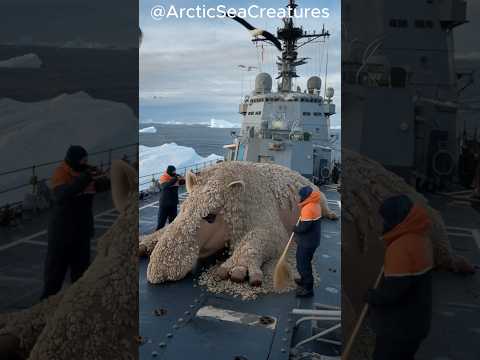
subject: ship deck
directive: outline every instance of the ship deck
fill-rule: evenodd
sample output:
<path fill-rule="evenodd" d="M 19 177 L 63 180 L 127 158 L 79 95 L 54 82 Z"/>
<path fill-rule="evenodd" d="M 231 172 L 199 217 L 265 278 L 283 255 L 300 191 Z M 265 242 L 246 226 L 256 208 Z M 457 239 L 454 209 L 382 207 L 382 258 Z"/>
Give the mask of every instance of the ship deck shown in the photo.
<path fill-rule="evenodd" d="M 141 260 L 139 266 L 140 318 L 140 332 L 147 342 L 139 348 L 142 359 L 150 359 L 155 351 L 160 358 L 172 360 L 192 357 L 196 359 L 243 359 L 288 359 L 288 353 L 292 346 L 312 332 L 306 325 L 294 332 L 291 313 L 292 308 L 312 308 L 314 303 L 338 306 L 340 302 L 340 222 L 324 221 L 322 243 L 316 254 L 322 281 L 314 299 L 298 300 L 291 294 L 263 296 L 254 301 L 243 301 L 229 297 L 210 294 L 200 287 L 193 287 L 193 276 L 173 284 L 152 286 L 146 282 L 146 260 Z M 434 309 L 431 333 L 422 345 L 417 357 L 420 360 L 442 359 L 447 360 L 476 360 L 480 358 L 480 348 L 477 344 L 480 334 L 479 316 L 480 310 L 480 274 L 477 269 L 476 275 L 466 276 L 444 272 L 435 272 L 433 277 Z M 43 268 L 47 245 L 46 232 L 48 213 L 42 213 L 25 220 L 16 227 L 0 228 L 0 313 L 26 308 L 38 302 L 42 286 Z M 480 214 L 467 203 L 453 201 L 441 196 L 431 196 L 430 200 L 433 206 L 440 210 L 444 217 L 453 251 L 466 257 L 480 268 Z M 277 322 L 274 330 L 251 326 L 245 329 L 246 325 L 195 318 L 195 311 L 202 305 L 211 305 L 217 308 L 232 309 L 241 313 L 274 316 Z M 100 194 L 96 197 L 94 205 L 96 236 L 91 246 L 95 249 L 96 241 L 113 223 L 118 215 L 114 209 L 109 194 Z M 139 224 L 141 233 L 149 233 L 154 229 L 156 218 L 155 197 L 141 203 Z M 334 203 L 340 196 L 334 191 L 325 191 L 335 210 L 339 210 Z M 166 310 L 166 316 L 153 316 L 153 310 L 162 308 Z M 333 348 L 325 347 L 321 350 L 336 352 Z M 181 317 L 183 321 L 174 329 Z M 337 269 L 336 274 L 328 269 Z"/>
<path fill-rule="evenodd" d="M 422 360 L 476 360 L 480 359 L 480 348 L 478 344 L 480 337 L 480 214 L 473 208 L 468 200 L 459 201 L 449 197 L 435 195 L 429 197 L 430 204 L 442 213 L 447 229 L 453 252 L 466 258 L 478 269 L 474 275 L 463 275 L 450 272 L 436 271 L 433 276 L 433 314 L 431 330 L 429 336 L 423 343 L 415 359 Z"/>
<path fill-rule="evenodd" d="M 44 264 L 47 248 L 47 230 L 49 215 L 48 211 L 35 214 L 24 215 L 24 219 L 15 226 L 0 227 L 0 313 L 27 308 L 39 301 L 43 285 Z M 94 202 L 95 226 L 95 236 L 91 243 L 92 253 L 92 260 L 95 255 L 97 239 L 102 236 L 117 218 L 118 212 L 114 209 L 110 193 L 96 195 Z M 64 287 L 69 285 L 69 275 L 67 274 Z"/>
<path fill-rule="evenodd" d="M 320 286 L 315 289 L 315 297 L 308 299 L 298 299 L 293 292 L 280 295 L 274 294 L 261 296 L 254 300 L 242 300 L 229 296 L 209 293 L 203 287 L 195 285 L 198 274 L 189 276 L 181 281 L 160 285 L 152 285 L 147 282 L 146 275 L 147 260 L 141 259 L 139 269 L 140 313 L 140 334 L 146 342 L 140 347 L 140 359 L 147 359 L 157 356 L 161 359 L 225 359 L 278 360 L 290 358 L 290 351 L 297 342 L 312 335 L 311 321 L 302 325 L 297 329 L 293 328 L 298 317 L 291 314 L 293 308 L 313 309 L 318 303 L 339 308 L 341 299 L 340 284 L 340 262 L 341 250 L 340 221 L 323 220 L 322 228 L 322 239 L 315 255 L 317 270 L 321 277 Z M 152 199 L 140 205 L 140 234 L 151 233 L 156 225 L 157 202 Z M 306 345 L 299 351 L 313 351 L 338 358 L 339 350 L 337 346 L 315 341 L 311 344 Z M 275 323 L 269 326 L 251 325 L 236 321 L 234 316 L 225 316 L 224 310 L 236 312 L 239 318 L 252 318 L 266 316 L 274 319 Z M 331 207 L 336 213 L 340 214 L 340 195 L 332 186 L 323 188 Z M 199 309 L 206 309 L 207 305 L 214 311 L 210 316 L 199 316 Z M 161 316 L 153 314 L 155 310 L 165 313 Z"/>

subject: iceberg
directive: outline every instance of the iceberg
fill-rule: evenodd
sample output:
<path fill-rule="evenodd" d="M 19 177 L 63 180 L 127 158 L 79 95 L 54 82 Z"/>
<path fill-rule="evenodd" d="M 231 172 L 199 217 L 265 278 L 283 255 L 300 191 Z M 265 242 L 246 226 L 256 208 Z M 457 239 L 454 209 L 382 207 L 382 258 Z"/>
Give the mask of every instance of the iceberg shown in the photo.
<path fill-rule="evenodd" d="M 62 160 L 68 147 L 73 144 L 85 147 L 90 154 L 89 160 L 93 165 L 107 164 L 109 154 L 93 155 L 94 152 L 101 151 L 132 144 L 132 147 L 124 148 L 112 151 L 112 158 L 120 158 L 126 153 L 131 160 L 136 153 L 136 148 L 133 144 L 138 141 L 138 119 L 128 105 L 111 101 L 96 99 L 83 92 L 71 94 L 64 94 L 51 99 L 35 102 L 22 102 L 6 98 L 0 100 L 0 131 L 2 135 L 0 139 L 0 161 L 2 171 L 6 171 L 29 167 L 40 164 Z M 0 177 L 0 190 L 7 189 L 20 184 L 28 184 L 33 169 L 20 172 Z M 32 187 L 25 187 L 14 193 L 8 192 L 0 196 L 0 204 L 21 199 L 26 191 L 30 191 Z M 57 163 L 48 166 L 36 167 L 35 174 L 39 180 L 50 178 Z"/>
<path fill-rule="evenodd" d="M 175 165 L 179 174 L 183 174 L 187 170 L 205 163 L 214 163 L 219 160 L 223 160 L 223 157 L 215 154 L 212 154 L 207 157 L 202 157 L 191 147 L 180 146 L 174 143 L 168 143 L 160 146 L 150 147 L 139 145 L 139 173 L 140 178 L 139 185 L 140 190 L 147 189 L 151 184 L 152 175 L 155 174 L 155 178 L 158 179 L 160 173 L 164 172 L 168 165 Z"/>
<path fill-rule="evenodd" d="M 194 122 L 172 121 L 157 121 L 150 119 L 144 119 L 140 121 L 140 124 L 149 124 L 170 125 L 194 126 L 206 126 L 212 128 L 239 128 L 242 126 L 238 123 L 235 123 L 224 120 L 216 119 L 212 118 L 209 122 Z"/>
<path fill-rule="evenodd" d="M 153 134 L 157 132 L 157 130 L 154 126 L 150 126 L 150 127 L 143 128 L 139 130 L 139 133 L 148 133 Z"/>
<path fill-rule="evenodd" d="M 240 124 L 228 122 L 228 121 L 211 118 L 209 126 L 211 128 L 239 128 L 241 127 Z"/>
<path fill-rule="evenodd" d="M 36 69 L 42 67 L 42 62 L 38 55 L 31 53 L 25 55 L 19 56 L 6 60 L 0 62 L 0 68 L 15 68 Z"/>

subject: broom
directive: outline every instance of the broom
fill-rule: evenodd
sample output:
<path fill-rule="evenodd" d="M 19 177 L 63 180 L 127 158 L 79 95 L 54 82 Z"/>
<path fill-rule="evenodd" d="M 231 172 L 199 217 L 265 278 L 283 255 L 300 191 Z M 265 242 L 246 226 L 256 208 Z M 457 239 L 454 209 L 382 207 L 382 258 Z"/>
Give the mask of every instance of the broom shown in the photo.
<path fill-rule="evenodd" d="M 275 267 L 273 279 L 274 289 L 278 291 L 279 290 L 284 289 L 287 285 L 290 278 L 290 273 L 288 265 L 286 261 L 286 256 L 291 243 L 295 234 L 293 231 L 288 242 L 284 250 Z M 300 217 L 296 224 L 297 226 L 300 221 Z"/>
<path fill-rule="evenodd" d="M 363 307 L 359 319 L 356 324 L 342 355 L 342 359 L 347 360 L 349 358 L 354 342 L 368 311 L 369 306 L 367 302 Z M 378 276 L 374 285 L 374 289 L 376 289 L 379 285 L 382 278 L 383 272 L 383 266 Z"/>

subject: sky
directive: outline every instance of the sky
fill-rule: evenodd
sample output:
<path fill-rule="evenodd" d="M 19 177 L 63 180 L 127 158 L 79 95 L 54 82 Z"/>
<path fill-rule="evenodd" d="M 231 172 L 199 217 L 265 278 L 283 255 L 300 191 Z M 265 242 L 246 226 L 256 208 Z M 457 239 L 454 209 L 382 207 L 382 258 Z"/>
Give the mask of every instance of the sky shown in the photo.
<path fill-rule="evenodd" d="M 138 47 L 138 6 L 134 0 L 9 0 L 0 0 L 0 44 L 11 44 L 62 45 L 75 43 L 80 47 L 89 47 L 93 45 L 113 47 Z"/>
<path fill-rule="evenodd" d="M 71 45 L 89 47 L 93 45 L 104 45 L 110 47 L 134 47 L 138 45 L 138 18 L 145 33 L 145 40 L 141 49 L 140 90 L 143 117 L 169 121 L 179 120 L 206 122 L 213 118 L 239 122 L 237 111 L 242 87 L 242 75 L 237 64 L 258 65 L 258 51 L 250 41 L 249 33 L 240 25 L 228 19 L 202 20 L 163 20 L 156 22 L 150 18 L 150 10 L 153 5 L 161 4 L 167 6 L 173 2 L 177 7 L 194 5 L 197 0 L 139 0 L 139 5 L 133 0 L 0 0 L 0 44 Z M 308 19 L 301 22 L 306 29 L 319 31 L 324 22 L 332 34 L 330 42 L 329 82 L 336 90 L 335 100 L 340 111 L 340 53 L 339 0 L 299 0 L 300 7 L 329 7 L 333 9 L 331 18 L 326 21 Z M 478 39 L 480 12 L 480 0 L 467 0 L 469 23 L 455 29 L 455 45 L 459 61 L 471 68 L 480 69 L 480 51 Z M 304 80 L 313 74 L 325 76 L 319 69 L 318 59 L 307 65 L 299 68 L 298 72 Z M 249 19 L 253 24 L 274 32 L 280 22 L 269 19 Z M 271 60 L 276 52 L 271 46 L 265 50 L 263 70 L 270 73 L 275 72 Z M 254 3 L 266 7 L 284 7 L 288 0 L 261 0 Z M 235 7 L 248 6 L 252 1 L 228 0 L 225 5 Z M 321 56 L 313 56 L 320 47 L 310 47 L 310 52 L 302 52 L 301 55 L 317 59 Z M 244 90 L 249 89 L 254 73 L 243 77 Z M 217 5 L 219 0 L 198 0 L 202 4 Z M 339 111 L 332 119 L 334 123 L 339 123 L 341 115 Z M 480 94 L 480 77 L 477 88 L 470 91 Z"/>
<path fill-rule="evenodd" d="M 151 7 L 161 4 L 166 8 L 173 4 L 156 0 L 141 0 L 140 5 L 140 25 L 144 34 L 143 42 L 140 51 L 140 120 L 152 120 L 162 122 L 176 121 L 192 123 L 199 122 L 207 122 L 212 118 L 239 123 L 238 105 L 241 99 L 242 89 L 244 95 L 253 88 L 255 75 L 260 71 L 267 72 L 275 78 L 277 74 L 277 68 L 273 60 L 281 53 L 270 45 L 266 45 L 263 50 L 252 43 L 250 33 L 241 25 L 230 19 L 164 19 L 156 21 L 151 18 Z M 341 13 L 338 0 L 315 1 L 311 0 L 299 0 L 299 5 L 303 8 L 330 8 L 330 16 L 326 19 L 300 19 L 297 23 L 305 29 L 320 32 L 324 24 L 332 35 L 328 43 L 329 62 L 327 84 L 335 89 L 335 101 L 338 113 L 331 118 L 333 126 L 340 126 L 340 47 L 340 19 Z M 307 78 L 315 74 L 325 80 L 326 47 L 323 43 L 303 47 L 298 56 L 311 57 L 308 64 L 297 68 L 300 79 L 297 84 L 304 90 Z M 237 9 L 248 7 L 253 2 L 240 0 L 223 2 L 219 1 L 174 1 L 175 8 L 203 5 L 215 7 L 220 4 Z M 246 18 L 251 24 L 276 34 L 276 28 L 282 24 L 280 18 L 272 19 L 265 17 L 256 19 Z M 283 8 L 288 4 L 288 0 L 278 1 L 255 1 L 256 5 L 267 8 Z M 237 65 L 257 66 L 258 70 L 243 72 Z"/>

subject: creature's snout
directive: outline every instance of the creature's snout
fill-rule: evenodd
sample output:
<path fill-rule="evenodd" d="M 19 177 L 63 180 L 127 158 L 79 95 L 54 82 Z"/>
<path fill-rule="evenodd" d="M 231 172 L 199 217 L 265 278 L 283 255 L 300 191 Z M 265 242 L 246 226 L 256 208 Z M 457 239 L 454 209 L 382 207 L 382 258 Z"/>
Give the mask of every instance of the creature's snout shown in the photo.
<path fill-rule="evenodd" d="M 150 283 L 162 283 L 168 281 L 178 281 L 185 277 L 194 267 L 197 261 L 199 252 L 199 248 L 198 244 L 192 236 L 182 236 L 176 232 L 167 230 L 159 240 L 152 252 L 147 270 L 147 278 Z"/>

